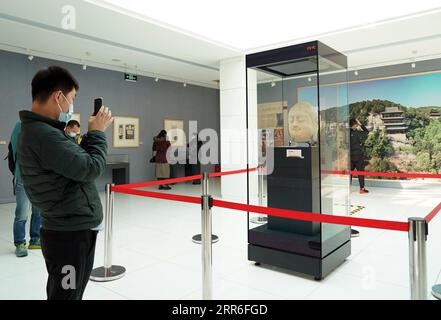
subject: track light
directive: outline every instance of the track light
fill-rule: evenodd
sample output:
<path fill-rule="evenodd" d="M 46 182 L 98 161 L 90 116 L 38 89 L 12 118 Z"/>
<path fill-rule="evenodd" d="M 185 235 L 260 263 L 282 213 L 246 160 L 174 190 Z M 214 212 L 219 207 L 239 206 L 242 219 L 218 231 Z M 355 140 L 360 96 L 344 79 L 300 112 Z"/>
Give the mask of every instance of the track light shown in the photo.
<path fill-rule="evenodd" d="M 87 68 L 87 65 L 83 65 L 82 68 L 84 70 L 88 69 Z"/>
<path fill-rule="evenodd" d="M 183 83 L 183 87 L 187 87 L 187 84 L 185 83 Z"/>
<path fill-rule="evenodd" d="M 271 83 L 271 87 L 275 87 L 276 85 L 276 84 L 273 80 Z"/>
<path fill-rule="evenodd" d="M 312 80 L 312 78 L 310 77 L 308 77 L 308 82 L 311 82 Z"/>
<path fill-rule="evenodd" d="M 29 61 L 31 61 L 35 58 L 34 57 L 33 55 L 29 55 L 28 58 Z"/>
<path fill-rule="evenodd" d="M 411 66 L 412 68 L 416 68 L 416 66 L 415 62 L 412 62 Z"/>
<path fill-rule="evenodd" d="M 159 78 L 157 76 L 155 79 L 155 82 L 158 82 L 159 80 Z"/>
<path fill-rule="evenodd" d="M 355 70 L 354 73 L 355 76 L 358 76 L 359 74 L 358 70 Z"/>

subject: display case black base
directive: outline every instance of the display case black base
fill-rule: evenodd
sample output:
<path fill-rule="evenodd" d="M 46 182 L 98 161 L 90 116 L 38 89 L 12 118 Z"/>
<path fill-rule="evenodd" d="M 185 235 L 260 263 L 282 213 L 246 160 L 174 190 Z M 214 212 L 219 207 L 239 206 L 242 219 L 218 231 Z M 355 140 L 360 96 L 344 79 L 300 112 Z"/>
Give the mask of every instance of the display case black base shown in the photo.
<path fill-rule="evenodd" d="M 248 260 L 257 262 L 257 265 L 264 264 L 286 269 L 314 277 L 315 280 L 320 281 L 328 275 L 335 269 L 344 262 L 346 258 L 350 256 L 351 252 L 351 244 L 349 240 L 347 242 L 323 258 L 311 257 L 297 254 L 290 252 L 282 251 L 250 244 L 248 246 Z"/>

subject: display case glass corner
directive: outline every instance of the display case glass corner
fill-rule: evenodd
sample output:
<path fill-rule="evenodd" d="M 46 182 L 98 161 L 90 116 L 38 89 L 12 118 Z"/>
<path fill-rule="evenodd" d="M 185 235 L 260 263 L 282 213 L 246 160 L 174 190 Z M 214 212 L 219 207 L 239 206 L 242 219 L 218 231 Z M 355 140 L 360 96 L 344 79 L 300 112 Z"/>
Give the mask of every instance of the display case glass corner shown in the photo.
<path fill-rule="evenodd" d="M 317 41 L 255 54 L 247 55 L 247 112 L 248 134 L 248 167 L 260 169 L 248 173 L 248 204 L 314 213 L 347 216 L 349 206 L 349 177 L 335 173 L 349 169 L 349 122 L 347 83 L 347 61 L 345 56 L 320 42 Z M 350 250 L 350 227 L 249 213 L 248 225 L 249 257 L 257 262 L 267 263 L 320 277 L 324 276 L 327 269 L 332 268 L 324 262 L 327 258 L 337 261 L 346 256 Z M 304 269 L 308 259 L 315 261 L 314 268 Z M 340 249 L 338 259 L 329 256 Z"/>

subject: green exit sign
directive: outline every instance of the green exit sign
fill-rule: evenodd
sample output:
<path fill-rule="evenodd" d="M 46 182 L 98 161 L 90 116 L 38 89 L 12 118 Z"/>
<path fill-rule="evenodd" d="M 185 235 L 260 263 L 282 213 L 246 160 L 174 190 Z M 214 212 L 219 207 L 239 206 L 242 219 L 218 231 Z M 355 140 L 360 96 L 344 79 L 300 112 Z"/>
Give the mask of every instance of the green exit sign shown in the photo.
<path fill-rule="evenodd" d="M 136 82 L 137 80 L 137 75 L 133 74 L 131 74 L 125 73 L 125 80 L 127 81 Z"/>

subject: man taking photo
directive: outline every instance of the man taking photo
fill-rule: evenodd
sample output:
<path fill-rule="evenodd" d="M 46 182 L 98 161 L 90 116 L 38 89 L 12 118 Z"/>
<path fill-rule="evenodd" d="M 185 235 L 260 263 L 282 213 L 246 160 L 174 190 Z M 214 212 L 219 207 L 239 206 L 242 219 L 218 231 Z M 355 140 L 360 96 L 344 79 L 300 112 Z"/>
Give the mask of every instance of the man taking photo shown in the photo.
<path fill-rule="evenodd" d="M 96 115 L 89 118 L 88 132 L 79 146 L 63 131 L 73 112 L 73 104 L 79 87 L 77 82 L 69 72 L 61 67 L 52 66 L 39 71 L 32 80 L 32 111 L 20 111 L 22 129 L 18 144 L 17 155 L 26 192 L 32 204 L 41 210 L 41 227 L 40 235 L 42 250 L 49 276 L 46 289 L 48 300 L 70 299 L 81 300 L 93 266 L 97 233 L 96 229 L 103 220 L 102 206 L 94 181 L 101 175 L 105 168 L 107 151 L 107 144 L 104 132 L 113 120 L 110 109 L 102 107 Z"/>

